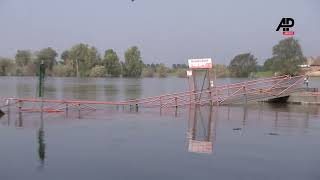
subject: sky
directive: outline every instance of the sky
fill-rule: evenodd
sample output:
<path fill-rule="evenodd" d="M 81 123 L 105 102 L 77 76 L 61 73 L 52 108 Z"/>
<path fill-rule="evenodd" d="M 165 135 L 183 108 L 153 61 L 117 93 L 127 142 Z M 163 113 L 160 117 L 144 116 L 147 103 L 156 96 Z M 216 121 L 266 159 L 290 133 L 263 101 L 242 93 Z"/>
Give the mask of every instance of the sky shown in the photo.
<path fill-rule="evenodd" d="M 209 57 L 213 59 L 214 63 L 228 64 L 234 56 L 240 53 L 252 53 L 261 65 L 265 59 L 272 56 L 272 47 L 280 40 L 286 38 L 280 32 L 276 32 L 277 27 L 283 17 L 292 17 L 295 21 L 295 25 L 291 30 L 296 31 L 294 36 L 301 43 L 305 56 L 320 56 L 320 0 L 270 0 L 266 1 L 252 0 L 225 0 L 221 1 L 207 0 L 136 0 L 132 2 L 128 0 L 0 0 L 0 57 L 13 57 L 18 49 L 28 49 L 34 51 L 47 47 L 52 47 L 60 53 L 78 43 L 85 43 L 97 47 L 102 55 L 106 49 L 112 48 L 117 51 L 122 61 L 124 52 L 131 46 L 135 45 L 140 47 L 144 63 L 164 63 L 168 65 L 178 63 L 187 63 L 187 59 Z"/>

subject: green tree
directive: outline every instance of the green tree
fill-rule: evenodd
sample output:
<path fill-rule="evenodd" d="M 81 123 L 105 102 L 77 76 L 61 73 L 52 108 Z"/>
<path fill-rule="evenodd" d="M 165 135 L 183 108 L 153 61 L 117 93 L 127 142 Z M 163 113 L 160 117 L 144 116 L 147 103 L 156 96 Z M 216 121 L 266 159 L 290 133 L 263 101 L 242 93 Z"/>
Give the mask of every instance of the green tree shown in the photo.
<path fill-rule="evenodd" d="M 176 71 L 177 77 L 182 78 L 187 78 L 187 71 L 186 73 L 187 70 L 183 68 L 179 68 L 178 70 L 177 68 L 177 73 Z"/>
<path fill-rule="evenodd" d="M 34 63 L 29 63 L 23 70 L 23 76 L 35 76 L 37 71 L 38 71 L 38 68 L 36 64 Z"/>
<path fill-rule="evenodd" d="M 154 73 L 155 73 L 153 69 L 150 67 L 144 67 L 142 72 L 142 76 L 145 77 L 154 77 Z"/>
<path fill-rule="evenodd" d="M 240 54 L 234 57 L 229 66 L 230 73 L 232 76 L 239 77 L 248 77 L 250 73 L 255 72 L 256 72 L 257 60 L 252 54 L 248 53 L 243 53 L 245 54 Z"/>
<path fill-rule="evenodd" d="M 5 76 L 10 75 L 12 70 L 14 66 L 13 60 L 8 58 L 0 58 L 0 76 Z"/>
<path fill-rule="evenodd" d="M 57 64 L 56 58 L 58 55 L 58 53 L 53 49 L 49 47 L 47 48 L 42 49 L 37 53 L 36 58 L 37 56 L 36 60 L 36 64 L 38 64 L 44 62 L 50 71 L 52 71 L 53 67 L 53 66 Z"/>
<path fill-rule="evenodd" d="M 268 68 L 268 65 L 275 72 L 279 72 L 282 74 L 296 75 L 299 73 L 300 69 L 298 65 L 304 64 L 306 60 L 304 56 L 300 45 L 298 41 L 298 40 L 295 39 L 291 37 L 282 40 L 276 45 L 273 48 L 273 56 L 269 61 L 265 63 L 266 67 L 264 68 Z"/>
<path fill-rule="evenodd" d="M 70 52 L 68 50 L 64 50 L 66 51 L 63 51 L 61 55 L 61 59 L 63 60 L 63 64 L 67 64 L 67 60 L 68 61 L 70 57 Z"/>
<path fill-rule="evenodd" d="M 107 74 L 111 75 L 112 76 L 117 77 L 121 75 L 121 64 L 117 55 L 115 51 L 111 49 L 109 49 L 105 51 L 103 62 L 102 62 L 106 69 Z"/>
<path fill-rule="evenodd" d="M 26 66 L 31 62 L 32 58 L 32 53 L 28 50 L 18 50 L 15 56 L 15 61 L 17 65 L 22 67 L 25 66 Z"/>
<path fill-rule="evenodd" d="M 67 64 L 71 65 L 74 69 L 73 75 L 74 74 L 78 77 L 80 77 L 89 76 L 91 68 L 100 63 L 100 57 L 98 51 L 95 47 L 90 47 L 89 45 L 80 43 L 74 46 L 69 50 L 69 60 L 67 60 Z"/>
<path fill-rule="evenodd" d="M 216 72 L 216 76 L 219 77 L 227 77 L 229 75 L 229 71 L 226 65 L 220 64 L 215 64 L 215 67 L 214 68 Z"/>
<path fill-rule="evenodd" d="M 264 71 L 271 71 L 272 70 L 274 65 L 274 60 L 276 59 L 272 58 L 267 59 L 264 63 L 263 68 Z"/>
<path fill-rule="evenodd" d="M 158 77 L 159 77 L 163 78 L 168 76 L 167 71 L 167 69 L 164 64 L 160 64 L 157 68 Z"/>
<path fill-rule="evenodd" d="M 142 59 L 141 57 L 141 53 L 137 46 L 134 46 L 130 48 L 125 52 L 125 62 L 123 65 L 123 76 L 128 77 L 140 77 L 142 73 L 143 65 Z"/>

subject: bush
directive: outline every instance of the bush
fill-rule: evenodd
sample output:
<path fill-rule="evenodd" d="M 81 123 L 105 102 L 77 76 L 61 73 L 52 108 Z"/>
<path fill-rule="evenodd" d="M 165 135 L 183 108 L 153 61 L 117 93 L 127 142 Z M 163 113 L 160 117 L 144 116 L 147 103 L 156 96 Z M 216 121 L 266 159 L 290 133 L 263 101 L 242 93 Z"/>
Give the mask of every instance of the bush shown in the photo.
<path fill-rule="evenodd" d="M 12 72 L 14 65 L 13 60 L 12 60 L 8 58 L 0 58 L 0 76 L 4 76 L 11 75 L 12 73 Z"/>
<path fill-rule="evenodd" d="M 100 65 L 97 65 L 91 69 L 90 73 L 90 77 L 105 77 L 106 75 L 106 71 L 105 67 Z"/>
<path fill-rule="evenodd" d="M 186 69 L 178 69 L 176 73 L 177 75 L 177 77 L 182 78 L 186 78 L 187 76 L 187 74 Z"/>
<path fill-rule="evenodd" d="M 158 77 L 163 78 L 167 77 L 168 76 L 167 69 L 163 64 L 160 64 L 158 68 L 157 69 Z"/>
<path fill-rule="evenodd" d="M 142 73 L 143 77 L 154 77 L 154 70 L 151 68 L 144 68 Z"/>
<path fill-rule="evenodd" d="M 54 66 L 52 71 L 52 75 L 54 76 L 63 77 L 68 77 L 73 76 L 73 68 L 71 66 L 59 64 L 59 65 Z"/>
<path fill-rule="evenodd" d="M 17 68 L 16 68 L 15 72 L 15 76 L 23 76 L 23 69 L 19 67 Z"/>
<path fill-rule="evenodd" d="M 216 64 L 215 66 L 216 76 L 219 77 L 225 77 L 229 76 L 229 71 L 227 67 L 227 66 L 220 64 Z"/>

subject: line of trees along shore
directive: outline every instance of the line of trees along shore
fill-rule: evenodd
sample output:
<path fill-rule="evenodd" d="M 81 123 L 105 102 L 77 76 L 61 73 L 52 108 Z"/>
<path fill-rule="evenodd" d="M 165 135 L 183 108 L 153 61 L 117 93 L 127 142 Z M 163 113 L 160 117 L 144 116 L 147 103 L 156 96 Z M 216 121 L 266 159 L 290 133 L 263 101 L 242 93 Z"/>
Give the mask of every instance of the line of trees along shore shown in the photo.
<path fill-rule="evenodd" d="M 237 55 L 233 58 L 228 67 L 229 73 L 230 76 L 239 77 L 247 77 L 254 76 L 257 74 L 271 75 L 275 74 L 282 75 L 284 74 L 289 75 L 297 75 L 301 73 L 301 68 L 298 66 L 306 63 L 306 59 L 303 54 L 302 48 L 297 40 L 291 37 L 279 41 L 279 43 L 273 46 L 272 51 L 272 56 L 265 61 L 263 65 L 257 65 L 257 58 L 253 54 L 249 53 L 245 53 Z"/>
<path fill-rule="evenodd" d="M 54 49 L 50 47 L 42 49 L 36 52 L 32 52 L 29 50 L 18 50 L 14 59 L 6 58 L 0 58 L 0 76 L 35 76 L 37 73 L 38 65 L 42 62 L 46 64 L 48 76 L 71 77 L 117 77 L 121 76 L 126 77 L 166 77 L 169 75 L 174 75 L 180 77 L 186 77 L 186 69 L 188 68 L 186 64 L 173 64 L 172 67 L 167 67 L 163 64 L 145 64 L 142 59 L 141 52 L 137 46 L 133 46 L 127 49 L 124 55 L 124 61 L 120 61 L 119 55 L 112 49 L 107 49 L 102 56 L 94 46 L 80 43 L 62 52 L 58 61 L 58 54 Z M 236 55 L 231 61 L 228 66 L 221 64 L 215 64 L 214 67 L 218 77 L 248 77 L 257 74 L 275 74 L 273 73 L 296 75 L 300 73 L 299 65 L 304 64 L 306 60 L 304 56 L 299 41 L 291 37 L 282 40 L 272 48 L 272 56 L 265 61 L 263 65 L 258 65 L 256 57 L 250 53 L 244 53 Z"/>

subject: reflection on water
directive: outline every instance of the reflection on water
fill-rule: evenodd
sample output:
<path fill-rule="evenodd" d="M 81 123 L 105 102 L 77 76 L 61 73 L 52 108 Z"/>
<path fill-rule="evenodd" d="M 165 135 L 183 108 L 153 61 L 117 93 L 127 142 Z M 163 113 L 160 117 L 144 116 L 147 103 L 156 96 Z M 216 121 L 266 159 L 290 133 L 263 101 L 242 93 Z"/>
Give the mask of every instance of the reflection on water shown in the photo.
<path fill-rule="evenodd" d="M 6 113 L 0 120 L 0 140 L 1 144 L 0 163 L 0 179 L 103 179 L 153 179 L 154 175 L 160 179 L 209 179 L 214 177 L 218 179 L 272 179 L 317 179 L 320 175 L 318 170 L 319 160 L 317 154 L 320 150 L 319 138 L 320 134 L 320 106 L 310 106 L 275 104 L 263 104 L 254 104 L 227 106 L 199 106 L 174 109 L 152 109 L 140 108 L 138 112 L 132 111 L 128 108 L 107 108 L 94 111 L 85 110 L 80 112 L 76 107 L 67 112 L 42 114 L 36 113 L 18 112 L 16 105 L 1 109 Z M 121 100 L 178 91 L 182 82 L 175 79 L 159 79 L 159 83 L 152 79 L 133 80 L 125 79 L 80 79 L 66 78 L 47 81 L 48 91 L 46 96 L 64 99 L 74 99 Z M 25 80 L 18 80 L 7 84 L 13 91 L 6 90 L 0 91 L 2 97 L 9 96 L 35 96 L 36 89 Z M 46 169 L 40 172 L 34 172 L 39 166 Z M 14 91 L 17 87 L 22 88 L 18 91 Z M 148 86 L 149 82 L 153 85 Z"/>
<path fill-rule="evenodd" d="M 188 140 L 188 152 L 206 153 L 210 153 L 214 152 L 215 146 L 215 139 L 220 137 L 216 137 L 217 121 L 228 121 L 233 125 L 228 129 L 242 136 L 249 131 L 260 129 L 260 134 L 269 135 L 286 135 L 294 133 L 303 134 L 320 130 L 320 122 L 318 121 L 320 112 L 320 106 L 306 106 L 282 104 L 262 104 L 255 104 L 239 106 L 219 106 L 207 107 L 191 106 L 188 112 L 189 113 L 188 118 L 189 118 L 187 138 Z"/>
<path fill-rule="evenodd" d="M 50 80 L 48 84 L 47 82 L 44 88 L 45 97 L 49 99 L 56 99 L 58 98 L 57 95 L 60 94 L 55 92 L 60 92 L 59 88 L 58 90 L 57 88 L 61 87 L 56 85 L 59 84 L 58 79 L 53 79 L 55 78 L 51 79 Z"/>
<path fill-rule="evenodd" d="M 45 150 L 46 150 L 45 139 L 44 122 L 43 118 L 43 114 L 41 113 L 40 123 L 40 127 L 37 134 L 38 136 L 38 154 L 41 165 L 42 167 L 44 164 L 46 155 Z"/>
<path fill-rule="evenodd" d="M 31 83 L 17 83 L 16 85 L 17 97 L 34 97 L 36 94 L 36 86 L 32 86 L 34 85 Z"/>
<path fill-rule="evenodd" d="M 141 83 L 141 79 L 132 79 L 131 81 L 127 81 L 125 85 L 125 99 L 136 99 L 141 97 L 142 92 Z"/>
<path fill-rule="evenodd" d="M 99 110 L 91 113 L 81 112 L 81 118 L 77 117 L 78 110 L 70 110 L 68 115 L 64 113 L 44 113 L 42 117 L 39 113 L 16 113 L 16 107 L 11 107 L 10 112 L 0 119 L 3 128 L 0 132 L 4 133 L 0 138 L 6 136 L 4 126 L 10 127 L 8 132 L 26 135 L 23 139 L 14 136 L 9 139 L 16 144 L 33 139 L 34 143 L 30 146 L 15 150 L 11 153 L 26 153 L 30 151 L 34 153 L 26 163 L 31 163 L 35 160 L 39 160 L 35 168 L 46 169 L 40 172 L 55 172 L 55 166 L 70 170 L 74 173 L 86 172 L 88 166 L 82 166 L 75 172 L 71 167 L 86 163 L 93 164 L 99 162 L 97 168 L 111 167 L 115 164 L 121 164 L 121 168 L 130 172 L 131 168 L 125 164 L 133 162 L 140 161 L 139 168 L 148 168 L 155 158 L 156 162 L 165 159 L 165 164 L 173 163 L 175 167 L 179 165 L 183 166 L 185 162 L 198 164 L 199 168 L 208 167 L 200 165 L 200 162 L 206 163 L 208 161 L 219 168 L 225 163 L 244 163 L 241 159 L 246 159 L 247 164 L 253 164 L 250 169 L 265 163 L 264 159 L 274 160 L 276 165 L 278 159 L 289 163 L 292 159 L 280 159 L 287 157 L 300 157 L 300 153 L 305 154 L 311 154 L 309 149 L 315 149 L 320 150 L 320 145 L 317 138 L 320 134 L 319 106 L 310 106 L 284 105 L 279 106 L 264 104 L 243 106 L 191 106 L 184 109 L 168 110 L 159 116 L 159 109 L 139 109 L 139 112 L 130 112 L 129 109 L 123 110 Z M 176 162 L 173 157 L 178 157 L 183 159 L 182 163 Z M 185 147 L 185 137 L 178 134 L 187 135 L 187 147 Z M 305 162 L 315 163 L 309 156 Z M 187 173 L 191 170 L 186 168 L 181 175 Z M 232 171 L 236 173 L 239 166 L 235 166 Z M 145 158 L 151 158 L 150 162 L 145 163 Z M 287 148 L 296 148 L 293 152 L 287 150 Z M 27 169 L 33 168 L 29 165 L 23 166 Z M 29 130 L 33 131 L 32 135 L 28 136 Z M 26 164 L 21 160 L 16 159 L 20 163 Z M 207 172 L 211 175 L 203 179 L 211 177 L 213 173 Z M 263 168 L 271 168 L 268 164 Z M 193 162 L 195 157 L 199 162 Z M 18 127 L 10 130 L 12 126 Z M 64 160 L 71 158 L 70 162 Z M 117 169 L 115 174 L 119 173 L 119 169 Z M 295 160 L 293 164 L 299 164 Z M 48 128 L 50 133 L 46 134 Z M 53 144 L 47 146 L 48 142 Z M 4 164 L 0 162 L 0 167 Z M 68 147 L 67 151 L 64 146 Z"/>
<path fill-rule="evenodd" d="M 120 89 L 117 88 L 119 87 L 115 85 L 117 84 L 108 84 L 104 86 L 104 94 L 106 98 L 105 97 L 105 101 L 117 101 L 119 97 L 118 96 Z"/>
<path fill-rule="evenodd" d="M 188 151 L 190 152 L 201 153 L 212 153 L 214 149 L 215 132 L 217 113 L 217 107 L 211 107 L 213 106 L 208 107 L 192 106 L 190 106 L 189 113 L 189 124 L 188 122 L 189 132 L 186 134 L 188 135 L 187 140 L 188 138 Z"/>
<path fill-rule="evenodd" d="M 139 98 L 143 96 L 158 95 L 163 93 L 184 90 L 186 86 L 169 86 L 164 89 L 153 86 L 144 93 L 144 89 L 148 86 L 150 79 L 109 78 L 57 78 L 47 77 L 44 86 L 45 90 L 44 97 L 48 99 L 74 99 L 89 100 L 112 101 L 121 101 L 127 99 Z M 37 97 L 37 77 L 1 77 L 0 80 L 1 84 L 6 84 L 6 86 L 1 86 L 0 97 Z M 161 79 L 162 84 L 171 84 L 172 79 L 166 78 L 168 79 Z M 178 85 L 185 80 L 179 81 Z"/>
<path fill-rule="evenodd" d="M 22 111 L 18 112 L 18 117 L 16 121 L 15 122 L 15 126 L 18 128 L 23 128 L 24 124 L 23 126 L 22 112 L 20 112 Z M 9 110 L 8 117 L 8 122 L 10 122 L 10 112 Z"/>
<path fill-rule="evenodd" d="M 217 147 L 215 145 L 216 138 L 218 138 L 216 131 L 218 127 L 216 122 L 231 124 L 229 128 L 229 132 L 239 132 L 241 136 L 253 129 L 260 129 L 260 134 L 273 135 L 278 135 L 296 132 L 308 133 L 309 130 L 316 130 L 320 129 L 320 124 L 317 120 L 319 115 L 319 106 L 304 106 L 296 105 L 274 104 L 257 104 L 253 105 L 233 106 L 190 106 L 185 109 L 179 109 L 186 113 L 178 113 L 178 109 L 167 111 L 164 117 L 169 116 L 179 118 L 188 119 L 187 142 L 187 152 L 212 154 Z M 1 120 L 2 125 L 11 126 L 10 120 L 14 120 L 14 126 L 21 129 L 25 126 L 29 128 L 38 128 L 37 134 L 38 144 L 38 156 L 42 164 L 44 164 L 46 147 L 44 139 L 45 137 L 44 124 L 46 121 L 48 125 L 54 124 L 58 124 L 62 125 L 71 121 L 75 122 L 79 119 L 104 119 L 105 114 L 115 114 L 120 117 L 122 113 L 135 114 L 144 118 L 144 113 L 143 109 L 137 114 L 129 109 L 113 110 L 107 112 L 101 111 L 89 111 L 91 110 L 80 111 L 78 108 L 62 113 L 55 114 L 45 113 L 45 119 L 37 113 L 24 113 L 17 111 L 17 107 L 11 107 L 7 109 L 6 117 Z M 160 112 L 160 116 L 156 111 L 150 111 L 156 116 L 163 117 Z"/>
<path fill-rule="evenodd" d="M 37 132 L 37 144 L 38 148 L 37 149 L 37 153 L 40 163 L 40 168 L 43 168 L 45 163 L 46 153 L 45 135 L 44 124 L 45 122 L 43 113 L 40 113 L 39 119 L 36 117 L 38 116 L 32 117 L 32 119 L 37 120 L 39 120 L 40 124 L 38 129 Z M 24 127 L 23 113 L 22 112 L 18 112 L 18 117 L 16 121 L 15 126 L 18 128 L 22 128 Z M 10 117 L 9 115 L 8 118 L 8 122 L 10 122 Z M 28 118 L 28 116 L 29 115 L 25 114 L 24 115 L 25 116 Z M 10 115 L 10 113 L 8 114 Z M 37 115 L 39 115 L 38 113 Z M 10 125 L 9 123 L 8 125 Z"/>

